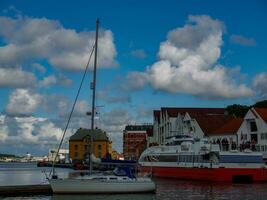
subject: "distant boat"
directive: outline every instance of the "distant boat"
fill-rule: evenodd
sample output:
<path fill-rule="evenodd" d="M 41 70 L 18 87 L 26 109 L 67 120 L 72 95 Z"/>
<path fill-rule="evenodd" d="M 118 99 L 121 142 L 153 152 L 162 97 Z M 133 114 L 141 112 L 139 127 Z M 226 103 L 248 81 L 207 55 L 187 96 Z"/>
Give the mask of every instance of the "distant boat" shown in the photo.
<path fill-rule="evenodd" d="M 52 189 L 54 193 L 137 193 L 154 192 L 156 188 L 155 184 L 150 178 L 146 177 L 135 177 L 130 171 L 126 169 L 124 175 L 117 176 L 113 175 L 105 176 L 101 174 L 92 175 L 92 167 L 93 157 L 92 150 L 91 148 L 90 163 L 90 171 L 89 175 L 81 175 L 77 177 L 73 178 L 60 179 L 56 176 L 53 163 L 53 173 L 52 177 L 49 181 Z M 93 90 L 92 109 L 91 116 L 92 114 L 91 126 L 91 130 L 94 130 L 94 124 L 95 102 L 96 69 L 97 61 L 97 53 L 98 39 L 99 19 L 96 22 L 96 37 L 94 49 L 95 50 L 94 73 L 93 82 L 91 86 Z M 62 138 L 56 155 L 54 161 L 55 161 L 58 155 L 59 150 L 63 140 L 67 127 L 66 128 Z M 93 139 L 91 136 L 91 144 L 93 143 Z"/>

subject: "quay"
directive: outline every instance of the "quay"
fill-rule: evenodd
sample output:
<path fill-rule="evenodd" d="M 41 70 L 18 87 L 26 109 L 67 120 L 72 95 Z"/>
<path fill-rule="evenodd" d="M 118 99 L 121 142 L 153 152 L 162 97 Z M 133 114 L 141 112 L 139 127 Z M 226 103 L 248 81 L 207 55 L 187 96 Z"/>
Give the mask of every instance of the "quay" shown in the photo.
<path fill-rule="evenodd" d="M 0 197 L 3 196 L 13 196 L 30 195 L 50 195 L 52 194 L 52 190 L 50 184 L 40 184 L 38 185 L 22 185 L 0 186 Z"/>

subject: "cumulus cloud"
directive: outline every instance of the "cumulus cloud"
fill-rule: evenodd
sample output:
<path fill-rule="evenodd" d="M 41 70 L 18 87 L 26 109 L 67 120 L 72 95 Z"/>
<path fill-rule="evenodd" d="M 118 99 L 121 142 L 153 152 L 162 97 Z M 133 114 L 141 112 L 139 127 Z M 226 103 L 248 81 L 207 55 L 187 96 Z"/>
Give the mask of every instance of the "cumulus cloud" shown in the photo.
<path fill-rule="evenodd" d="M 218 64 L 217 62 L 221 54 L 221 47 L 223 43 L 222 36 L 225 29 L 224 23 L 205 15 L 200 16 L 189 16 L 187 23 L 184 27 L 174 29 L 169 32 L 167 36 L 167 40 L 161 43 L 158 55 L 159 61 L 147 67 L 146 72 L 133 72 L 128 75 L 132 87 L 141 88 L 148 82 L 154 89 L 174 93 L 183 93 L 190 94 L 204 98 L 218 99 L 219 98 L 234 98 L 247 97 L 252 95 L 252 90 L 243 84 L 239 84 L 232 76 L 230 70 L 224 66 Z"/>
<path fill-rule="evenodd" d="M 230 40 L 230 42 L 234 44 L 238 44 L 244 46 L 255 46 L 256 44 L 256 40 L 253 38 L 248 38 L 241 35 L 231 35 Z"/>
<path fill-rule="evenodd" d="M 1 115 L 0 118 L 4 119 L 0 123 L 0 142 L 2 150 L 6 147 L 10 151 L 8 152 L 13 152 L 19 149 L 25 149 L 30 152 L 36 155 L 43 153 L 47 154 L 48 148 L 55 148 L 58 144 L 61 138 L 63 133 L 61 128 L 56 126 L 53 122 L 46 118 L 36 117 L 31 116 L 25 117 L 17 117 L 7 116 Z M 72 132 L 67 132 L 67 135 L 70 136 Z M 10 149 L 12 145 L 17 148 Z M 40 149 L 44 144 L 46 148 Z M 27 152 L 15 152 L 21 154 Z"/>
<path fill-rule="evenodd" d="M 99 121 L 96 125 L 97 125 L 102 129 L 106 131 L 109 135 L 112 141 L 113 141 L 113 145 L 114 149 L 119 150 L 117 151 L 122 151 L 122 141 L 123 131 L 126 125 L 135 123 L 133 116 L 131 116 L 129 111 L 125 109 L 117 108 L 115 108 L 110 111 L 103 113 L 103 117 L 101 117 Z"/>
<path fill-rule="evenodd" d="M 72 85 L 72 80 L 65 76 L 66 75 L 60 74 L 59 74 L 57 78 L 58 81 L 60 85 L 65 86 L 67 87 Z"/>
<path fill-rule="evenodd" d="M 127 93 L 123 91 L 111 91 L 104 89 L 106 90 L 99 91 L 97 94 L 97 98 L 108 103 L 127 103 L 131 102 L 131 98 L 128 93 Z"/>
<path fill-rule="evenodd" d="M 9 97 L 8 106 L 7 104 L 6 112 L 8 115 L 15 116 L 28 116 L 33 114 L 38 108 L 42 100 L 42 96 L 39 94 L 38 94 L 26 89 L 17 89 L 13 91 Z"/>
<path fill-rule="evenodd" d="M 257 97 L 261 99 L 266 99 L 267 97 L 267 73 L 265 72 L 258 74 L 254 77 L 252 85 L 257 94 Z"/>
<path fill-rule="evenodd" d="M 36 78 L 34 74 L 33 73 L 24 71 L 20 68 L 11 69 L 7 68 L 0 68 L 0 87 L 4 87 L 19 88 L 23 88 L 27 87 L 32 86 L 35 84 L 36 80 Z"/>
<path fill-rule="evenodd" d="M 42 81 L 41 79 L 39 82 L 39 87 L 48 87 L 52 85 L 57 83 L 57 80 L 55 76 L 53 75 L 49 75 L 51 76 L 44 77 Z"/>
<path fill-rule="evenodd" d="M 131 55 L 134 57 L 141 59 L 143 59 L 147 57 L 147 56 L 146 52 L 142 49 L 138 49 L 131 51 Z"/>
<path fill-rule="evenodd" d="M 148 81 L 148 77 L 146 73 L 138 72 L 131 72 L 127 74 L 126 82 L 127 84 L 126 85 L 128 89 L 133 90 L 138 90 L 143 88 L 149 80 Z"/>
<path fill-rule="evenodd" d="M 0 29 L 0 35 L 6 43 L 0 49 L 0 65 L 4 67 L 17 66 L 29 61 L 37 61 L 41 59 L 45 59 L 55 67 L 67 70 L 83 70 L 87 61 L 95 39 L 94 31 L 86 31 L 78 32 L 72 29 L 67 29 L 62 26 L 59 21 L 46 19 L 47 18 L 34 18 L 23 16 L 18 18 L 0 17 L 0 27 L 5 27 Z M 112 67 L 117 66 L 117 62 L 115 61 L 116 51 L 112 32 L 109 30 L 100 30 L 99 35 L 99 67 Z"/>
<path fill-rule="evenodd" d="M 68 78 L 62 74 L 57 75 L 59 76 L 53 75 L 52 75 L 45 77 L 41 80 L 38 82 L 38 86 L 41 87 L 47 88 L 53 85 L 58 84 L 62 86 L 66 86 L 67 87 L 71 85 L 72 84 L 72 80 Z"/>

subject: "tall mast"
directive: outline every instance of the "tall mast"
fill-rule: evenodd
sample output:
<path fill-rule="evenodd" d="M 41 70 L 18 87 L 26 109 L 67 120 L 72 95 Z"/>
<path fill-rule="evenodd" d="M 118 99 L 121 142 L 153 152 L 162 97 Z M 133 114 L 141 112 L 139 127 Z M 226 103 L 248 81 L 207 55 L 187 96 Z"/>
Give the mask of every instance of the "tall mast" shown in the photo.
<path fill-rule="evenodd" d="M 92 106 L 92 110 L 91 117 L 92 115 L 91 122 L 91 130 L 95 129 L 94 128 L 94 123 L 95 107 L 95 99 L 96 83 L 96 75 L 97 59 L 98 42 L 98 35 L 99 23 L 99 19 L 97 19 L 96 23 L 96 27 L 95 44 L 95 55 L 94 62 L 93 79 L 92 87 L 93 91 Z"/>
<path fill-rule="evenodd" d="M 97 19 L 96 23 L 96 27 L 95 44 L 95 54 L 94 63 L 93 78 L 93 82 L 91 86 L 93 90 L 92 104 L 92 108 L 91 117 L 92 115 L 91 122 L 91 151 L 89 159 L 90 161 L 90 174 L 92 174 L 92 166 L 93 162 L 92 161 L 93 147 L 93 137 L 94 125 L 95 107 L 95 100 L 96 82 L 96 75 L 97 59 L 98 41 L 98 35 L 99 23 L 99 19 Z"/>

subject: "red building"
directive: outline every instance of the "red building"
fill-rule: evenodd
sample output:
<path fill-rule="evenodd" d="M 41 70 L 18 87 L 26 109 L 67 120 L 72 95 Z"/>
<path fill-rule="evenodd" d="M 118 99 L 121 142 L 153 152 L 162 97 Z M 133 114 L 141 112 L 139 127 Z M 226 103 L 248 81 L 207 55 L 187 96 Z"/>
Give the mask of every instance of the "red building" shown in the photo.
<path fill-rule="evenodd" d="M 144 150 L 147 146 L 147 130 L 151 130 L 153 126 L 151 125 L 128 125 L 125 128 L 124 132 L 123 130 L 123 154 L 125 159 L 128 160 L 138 160 L 138 159 L 140 155 Z"/>

